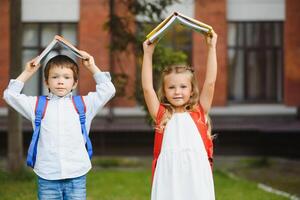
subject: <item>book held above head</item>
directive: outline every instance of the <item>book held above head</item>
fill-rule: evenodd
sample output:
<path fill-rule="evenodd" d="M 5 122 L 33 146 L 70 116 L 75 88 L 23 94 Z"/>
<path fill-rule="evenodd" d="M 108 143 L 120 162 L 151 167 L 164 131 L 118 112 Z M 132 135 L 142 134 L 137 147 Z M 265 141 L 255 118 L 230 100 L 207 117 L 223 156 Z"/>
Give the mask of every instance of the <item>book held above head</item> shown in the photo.
<path fill-rule="evenodd" d="M 37 58 L 34 63 L 37 64 L 39 64 L 51 51 L 57 44 L 63 45 L 62 46 L 69 50 L 76 56 L 82 59 L 86 59 L 85 58 L 79 50 L 68 41 L 62 37 L 58 35 L 55 35 L 54 39 L 53 39 L 41 53 Z"/>
<path fill-rule="evenodd" d="M 213 28 L 210 26 L 195 19 L 189 17 L 177 12 L 174 12 L 164 20 L 146 36 L 150 43 L 153 43 L 160 40 L 167 31 L 168 30 L 173 26 L 178 23 L 182 25 L 186 26 L 196 31 L 206 35 L 211 36 Z"/>

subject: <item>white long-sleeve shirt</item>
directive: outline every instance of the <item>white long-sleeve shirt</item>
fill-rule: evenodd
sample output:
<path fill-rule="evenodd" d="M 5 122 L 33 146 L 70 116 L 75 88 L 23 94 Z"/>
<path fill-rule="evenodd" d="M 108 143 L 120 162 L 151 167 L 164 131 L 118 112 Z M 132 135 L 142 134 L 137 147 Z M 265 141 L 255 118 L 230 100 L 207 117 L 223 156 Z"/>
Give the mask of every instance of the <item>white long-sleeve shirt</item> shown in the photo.
<path fill-rule="evenodd" d="M 91 163 L 84 143 L 84 139 L 82 135 L 79 117 L 72 102 L 72 95 L 71 93 L 63 97 L 56 96 L 50 93 L 48 96 L 49 99 L 45 114 L 41 124 L 40 134 L 38 142 L 36 162 L 34 168 L 34 172 L 39 176 L 48 180 L 54 180 L 79 177 L 87 173 L 91 168 Z M 87 132 L 89 132 L 92 120 L 100 109 L 115 95 L 115 88 L 111 81 L 110 73 L 106 72 L 99 72 L 93 75 L 96 82 L 96 92 L 91 92 L 87 95 L 83 97 L 86 107 L 86 126 Z M 36 96 L 27 96 L 21 93 L 24 83 L 20 81 L 12 79 L 4 93 L 3 97 L 6 102 L 23 116 L 32 122 L 33 127 L 35 127 L 34 123 L 35 117 Z"/>

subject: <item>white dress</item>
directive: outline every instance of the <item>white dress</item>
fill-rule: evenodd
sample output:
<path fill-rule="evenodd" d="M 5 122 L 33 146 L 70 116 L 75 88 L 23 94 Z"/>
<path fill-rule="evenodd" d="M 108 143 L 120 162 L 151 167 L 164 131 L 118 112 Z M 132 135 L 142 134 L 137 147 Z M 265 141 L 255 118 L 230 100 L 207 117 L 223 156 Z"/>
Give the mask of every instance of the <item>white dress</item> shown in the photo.
<path fill-rule="evenodd" d="M 175 113 L 166 125 L 160 154 L 158 159 L 153 181 L 151 196 L 151 200 L 213 200 L 215 199 L 212 173 L 205 148 L 199 132 L 194 122 L 189 113 L 185 112 L 183 113 Z"/>

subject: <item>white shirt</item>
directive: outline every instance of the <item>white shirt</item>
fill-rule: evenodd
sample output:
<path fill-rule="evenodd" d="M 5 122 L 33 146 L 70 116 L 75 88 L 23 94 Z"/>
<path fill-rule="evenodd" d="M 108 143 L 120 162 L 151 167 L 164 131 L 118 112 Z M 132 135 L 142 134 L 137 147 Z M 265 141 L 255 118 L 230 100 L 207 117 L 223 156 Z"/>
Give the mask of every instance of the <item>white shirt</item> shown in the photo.
<path fill-rule="evenodd" d="M 39 176 L 48 180 L 54 180 L 79 177 L 87 173 L 91 168 L 91 163 L 84 143 L 84 139 L 82 135 L 79 117 L 72 102 L 72 95 L 71 93 L 63 97 L 56 96 L 50 93 L 48 96 L 49 100 L 44 118 L 42 119 L 39 139 L 38 141 L 36 162 L 34 168 L 34 172 Z M 93 75 L 96 82 L 96 92 L 89 92 L 87 96 L 83 96 L 86 107 L 86 126 L 87 132 L 89 132 L 92 120 L 100 109 L 115 95 L 115 88 L 111 81 L 110 73 L 106 72 L 100 72 Z M 23 82 L 16 80 L 11 80 L 6 91 L 5 89 L 3 98 L 6 102 L 28 120 L 30 119 L 34 128 L 35 110 L 37 96 L 28 96 L 20 93 L 24 86 Z"/>

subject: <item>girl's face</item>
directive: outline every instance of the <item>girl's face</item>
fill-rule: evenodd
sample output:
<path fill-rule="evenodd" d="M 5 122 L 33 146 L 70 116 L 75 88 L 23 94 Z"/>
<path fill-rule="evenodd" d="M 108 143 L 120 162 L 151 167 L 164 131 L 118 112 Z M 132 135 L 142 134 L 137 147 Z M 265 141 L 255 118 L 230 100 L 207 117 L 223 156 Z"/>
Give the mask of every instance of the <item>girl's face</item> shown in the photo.
<path fill-rule="evenodd" d="M 188 73 L 173 73 L 166 75 L 164 78 L 164 88 L 165 96 L 171 105 L 175 107 L 175 112 L 183 112 L 185 106 L 188 102 L 193 93 L 192 89 L 191 78 Z"/>
<path fill-rule="evenodd" d="M 68 94 L 73 90 L 71 89 L 75 89 L 77 85 L 77 82 L 74 81 L 74 77 L 73 72 L 70 68 L 60 67 L 52 67 L 49 72 L 49 73 L 48 81 L 46 81 L 46 84 L 49 89 L 53 94 L 57 96 L 62 97 Z"/>

